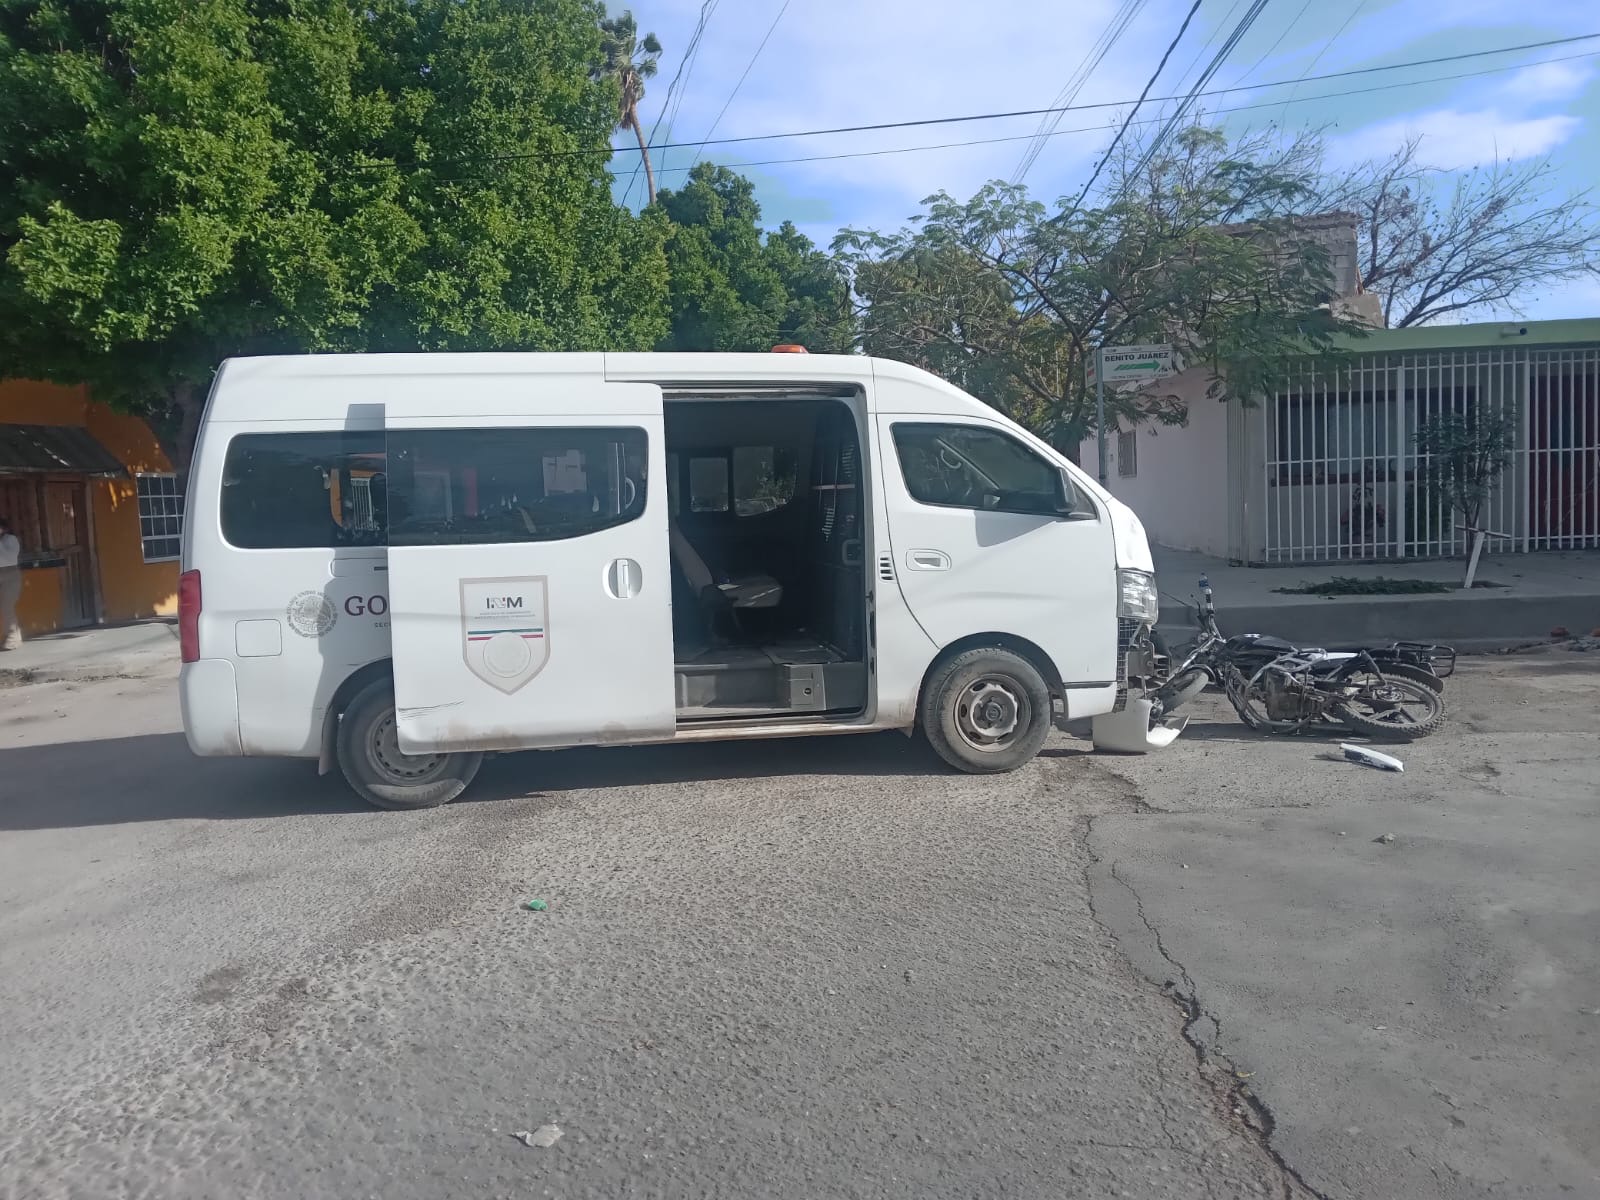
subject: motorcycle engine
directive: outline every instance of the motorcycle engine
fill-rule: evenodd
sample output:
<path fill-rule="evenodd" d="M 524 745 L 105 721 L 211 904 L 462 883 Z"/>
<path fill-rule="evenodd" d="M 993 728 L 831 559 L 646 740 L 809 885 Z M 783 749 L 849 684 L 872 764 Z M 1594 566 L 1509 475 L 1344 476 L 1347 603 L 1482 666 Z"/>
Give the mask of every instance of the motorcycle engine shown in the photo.
<path fill-rule="evenodd" d="M 1314 691 L 1301 685 L 1295 681 L 1277 673 L 1269 673 L 1261 683 L 1263 706 L 1268 717 L 1274 721 L 1306 721 L 1315 716 L 1318 708 L 1318 701 Z"/>

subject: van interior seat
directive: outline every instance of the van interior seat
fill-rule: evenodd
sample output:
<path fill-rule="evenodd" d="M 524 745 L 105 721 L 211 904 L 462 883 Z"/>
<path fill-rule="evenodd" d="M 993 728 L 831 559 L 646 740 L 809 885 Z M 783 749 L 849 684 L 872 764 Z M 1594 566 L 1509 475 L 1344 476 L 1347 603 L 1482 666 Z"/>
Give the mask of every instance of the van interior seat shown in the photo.
<path fill-rule="evenodd" d="M 756 573 L 725 574 L 719 578 L 683 533 L 675 520 L 669 520 L 669 536 L 671 555 L 685 579 L 703 603 L 715 603 L 738 609 L 762 609 L 775 608 L 782 602 L 783 586 L 772 576 Z"/>

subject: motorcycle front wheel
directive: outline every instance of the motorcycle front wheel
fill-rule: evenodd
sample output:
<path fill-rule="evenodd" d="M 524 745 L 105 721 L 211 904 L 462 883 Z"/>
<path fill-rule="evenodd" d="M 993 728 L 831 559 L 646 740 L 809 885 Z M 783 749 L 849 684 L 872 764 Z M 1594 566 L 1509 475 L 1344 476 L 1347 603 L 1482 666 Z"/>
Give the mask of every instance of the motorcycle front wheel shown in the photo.
<path fill-rule="evenodd" d="M 1336 716 L 1354 731 L 1383 739 L 1412 740 L 1437 731 L 1442 725 L 1445 713 L 1442 695 L 1422 683 L 1386 674 L 1381 677 L 1370 673 L 1358 673 L 1343 681 L 1344 685 L 1356 689 L 1353 694 L 1341 700 L 1333 709 Z"/>

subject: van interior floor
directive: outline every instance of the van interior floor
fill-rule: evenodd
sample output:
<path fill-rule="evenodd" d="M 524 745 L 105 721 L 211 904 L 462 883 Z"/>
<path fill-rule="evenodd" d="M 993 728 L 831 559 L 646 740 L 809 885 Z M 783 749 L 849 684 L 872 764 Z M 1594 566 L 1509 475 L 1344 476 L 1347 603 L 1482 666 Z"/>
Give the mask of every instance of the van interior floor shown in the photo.
<path fill-rule="evenodd" d="M 687 645 L 678 648 L 675 675 L 677 717 L 680 722 L 807 716 L 860 710 L 865 697 L 865 665 L 848 661 L 836 649 L 803 633 L 790 633 L 756 644 Z"/>
<path fill-rule="evenodd" d="M 675 648 L 675 661 L 678 666 L 737 668 L 755 666 L 763 668 L 788 664 L 818 664 L 842 662 L 844 657 L 825 644 L 802 633 L 774 637 L 758 645 L 680 645 Z"/>

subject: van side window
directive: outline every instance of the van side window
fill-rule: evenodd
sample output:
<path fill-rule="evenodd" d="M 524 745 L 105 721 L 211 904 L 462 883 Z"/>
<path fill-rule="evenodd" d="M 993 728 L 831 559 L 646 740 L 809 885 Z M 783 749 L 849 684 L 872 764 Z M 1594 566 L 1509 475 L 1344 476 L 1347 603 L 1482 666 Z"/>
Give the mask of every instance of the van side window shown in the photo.
<path fill-rule="evenodd" d="M 647 436 L 641 428 L 476 428 L 437 430 L 392 430 L 388 432 L 389 498 L 388 543 L 393 546 L 538 542 L 581 537 L 637 519 L 645 509 Z"/>
<path fill-rule="evenodd" d="M 1076 495 L 1063 495 L 1063 478 L 1058 468 L 1025 445 L 997 430 L 958 424 L 895 423 L 891 429 L 908 493 L 921 504 L 1028 514 L 1057 514 L 1069 505 L 1078 507 Z"/>
<path fill-rule="evenodd" d="M 785 448 L 740 445 L 733 448 L 732 459 L 733 500 L 736 514 L 741 517 L 753 516 L 774 511 L 788 504 L 794 498 L 797 467 L 795 451 Z"/>
<path fill-rule="evenodd" d="M 329 431 L 240 435 L 230 440 L 225 460 L 220 511 L 223 536 L 231 545 L 246 549 L 326 548 L 355 545 L 383 545 L 385 521 L 385 444 L 383 432 Z"/>

